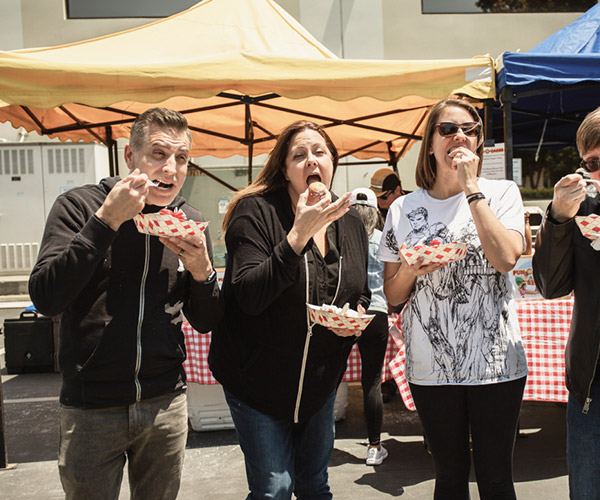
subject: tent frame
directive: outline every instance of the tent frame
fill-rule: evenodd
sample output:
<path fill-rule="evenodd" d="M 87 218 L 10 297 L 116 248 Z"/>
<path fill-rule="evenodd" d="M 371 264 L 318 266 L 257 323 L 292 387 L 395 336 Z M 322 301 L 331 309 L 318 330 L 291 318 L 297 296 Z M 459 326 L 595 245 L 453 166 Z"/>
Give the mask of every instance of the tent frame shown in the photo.
<path fill-rule="evenodd" d="M 509 85 L 503 86 L 500 96 L 500 105 L 503 110 L 503 125 L 505 149 L 505 174 L 507 179 L 512 180 L 513 176 L 512 165 L 514 153 L 513 130 L 513 118 L 515 114 L 532 116 L 532 123 L 536 121 L 533 118 L 539 119 L 561 121 L 577 124 L 581 123 L 581 120 L 570 116 L 574 116 L 587 110 L 576 110 L 566 114 L 549 113 L 520 110 L 515 105 L 521 99 L 529 97 L 578 90 L 595 87 L 600 87 L 600 82 L 588 81 L 567 85 L 559 85 L 549 88 L 529 90 L 517 90 Z M 574 144 L 574 137 L 565 139 L 563 142 L 552 144 L 555 145 L 566 147 Z M 543 135 L 539 142 L 543 144 Z"/>
<path fill-rule="evenodd" d="M 429 106 L 421 106 L 404 109 L 393 109 L 378 113 L 356 117 L 345 120 L 323 115 L 293 109 L 266 102 L 280 97 L 279 93 L 271 93 L 256 97 L 228 92 L 221 92 L 216 96 L 230 100 L 225 103 L 180 111 L 183 115 L 244 105 L 244 136 L 239 137 L 191 125 L 189 127 L 192 131 L 215 136 L 245 145 L 248 149 L 248 184 L 252 183 L 253 149 L 255 144 L 276 139 L 276 134 L 264 128 L 252 118 L 252 105 L 286 113 L 302 118 L 326 122 L 321 126 L 325 129 L 343 125 L 394 135 L 399 139 L 422 140 L 416 132 L 428 113 Z M 112 138 L 112 126 L 132 123 L 137 118 L 138 113 L 107 106 L 99 109 L 131 117 L 92 123 L 84 123 L 63 106 L 58 106 L 73 122 L 73 124 L 50 128 L 45 127 L 28 106 L 21 105 L 21 107 L 39 128 L 42 134 L 48 135 L 77 130 L 87 130 L 92 137 L 108 147 L 110 176 L 114 176 L 118 171 L 117 141 Z M 361 123 L 362 121 L 417 110 L 423 110 L 421 118 L 411 133 L 405 133 Z M 406 150 L 408 143 L 398 152 L 394 151 L 392 141 L 385 141 L 389 159 L 349 162 L 345 165 L 387 164 L 398 173 L 397 163 Z M 349 157 L 356 153 L 381 143 L 384 141 L 374 141 L 361 147 L 340 155 L 340 158 Z M 232 186 L 210 173 L 211 178 L 228 188 L 235 190 Z M 255 139 L 255 129 L 261 130 L 266 136 Z M 103 127 L 105 131 L 105 139 L 94 130 Z M 194 165 L 203 173 L 208 175 L 207 170 Z"/>

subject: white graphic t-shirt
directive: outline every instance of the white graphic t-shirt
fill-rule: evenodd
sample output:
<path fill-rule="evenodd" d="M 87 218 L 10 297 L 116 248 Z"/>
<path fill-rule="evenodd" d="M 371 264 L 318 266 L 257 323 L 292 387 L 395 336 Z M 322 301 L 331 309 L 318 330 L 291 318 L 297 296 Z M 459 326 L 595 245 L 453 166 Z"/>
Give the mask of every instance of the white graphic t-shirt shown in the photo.
<path fill-rule="evenodd" d="M 408 248 L 430 244 L 434 239 L 441 243 L 465 242 L 469 244 L 466 259 L 450 263 L 441 269 L 417 278 L 413 291 L 402 313 L 402 325 L 406 342 L 406 376 L 409 382 L 420 385 L 462 384 L 467 385 L 485 384 L 517 379 L 527 375 L 527 363 L 521 340 L 513 294 L 514 284 L 508 274 L 496 271 L 485 257 L 464 192 L 443 200 L 433 198 L 422 188 L 396 200 L 389 209 L 377 258 L 385 262 L 400 262 L 399 248 L 405 242 Z M 524 234 L 524 209 L 517 185 L 511 181 L 488 180 L 480 177 L 478 184 L 494 214 L 506 228 Z"/>

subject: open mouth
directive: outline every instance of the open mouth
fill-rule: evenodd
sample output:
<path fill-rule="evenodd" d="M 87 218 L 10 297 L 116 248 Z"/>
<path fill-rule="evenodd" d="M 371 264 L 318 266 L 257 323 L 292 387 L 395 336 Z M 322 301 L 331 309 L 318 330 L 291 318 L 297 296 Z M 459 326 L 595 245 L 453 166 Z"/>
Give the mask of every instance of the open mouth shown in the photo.
<path fill-rule="evenodd" d="M 321 179 L 321 177 L 317 174 L 312 174 L 314 175 L 310 175 L 307 179 L 307 184 L 309 187 L 311 183 L 318 182 L 322 182 Z"/>
<path fill-rule="evenodd" d="M 167 190 L 171 189 L 174 185 L 173 183 L 164 182 L 157 179 L 153 181 L 154 187 L 161 190 Z"/>

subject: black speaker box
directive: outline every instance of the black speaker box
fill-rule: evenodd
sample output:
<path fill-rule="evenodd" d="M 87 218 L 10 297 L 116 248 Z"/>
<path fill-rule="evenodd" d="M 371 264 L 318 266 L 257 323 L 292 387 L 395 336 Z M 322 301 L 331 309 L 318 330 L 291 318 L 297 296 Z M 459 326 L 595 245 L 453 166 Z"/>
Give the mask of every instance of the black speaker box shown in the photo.
<path fill-rule="evenodd" d="M 18 319 L 4 319 L 5 349 L 5 359 L 6 369 L 8 374 L 32 372 L 54 372 L 54 347 L 53 324 L 52 318 L 39 315 L 34 311 L 23 311 Z"/>

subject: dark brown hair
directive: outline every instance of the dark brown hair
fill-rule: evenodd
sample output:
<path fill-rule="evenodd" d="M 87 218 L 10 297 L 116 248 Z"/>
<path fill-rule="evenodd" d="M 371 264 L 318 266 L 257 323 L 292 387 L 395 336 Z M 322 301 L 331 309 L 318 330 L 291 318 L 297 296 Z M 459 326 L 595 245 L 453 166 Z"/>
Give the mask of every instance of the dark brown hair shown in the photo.
<path fill-rule="evenodd" d="M 226 231 L 231 219 L 233 211 L 241 199 L 252 195 L 269 193 L 281 189 L 287 188 L 288 182 L 285 177 L 285 162 L 288 151 L 289 143 L 296 134 L 305 130 L 313 130 L 319 133 L 325 141 L 327 147 L 332 156 L 333 168 L 334 175 L 337 168 L 339 157 L 337 149 L 323 128 L 318 124 L 308 121 L 296 121 L 285 128 L 279 135 L 275 145 L 270 154 L 264 167 L 256 178 L 250 185 L 236 193 L 228 204 L 226 213 L 223 222 L 223 231 Z"/>
<path fill-rule="evenodd" d="M 430 153 L 433 135 L 436 130 L 436 125 L 443 110 L 453 107 L 463 108 L 473 117 L 473 121 L 481 123 L 481 120 L 476 109 L 467 100 L 457 99 L 446 99 L 437 103 L 430 111 L 427 120 L 417 163 L 416 172 L 416 182 L 417 186 L 423 189 L 428 190 L 432 189 L 435 183 L 437 171 L 436 161 L 434 155 Z M 478 136 L 478 147 L 476 153 L 480 158 L 477 175 L 479 176 L 481 172 L 483 151 L 483 128 Z"/>

